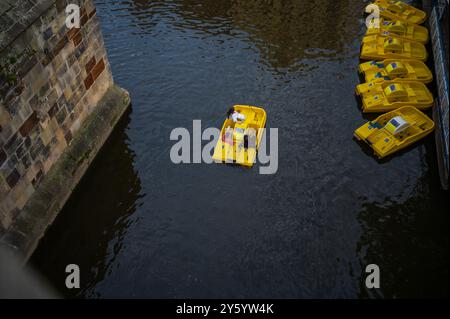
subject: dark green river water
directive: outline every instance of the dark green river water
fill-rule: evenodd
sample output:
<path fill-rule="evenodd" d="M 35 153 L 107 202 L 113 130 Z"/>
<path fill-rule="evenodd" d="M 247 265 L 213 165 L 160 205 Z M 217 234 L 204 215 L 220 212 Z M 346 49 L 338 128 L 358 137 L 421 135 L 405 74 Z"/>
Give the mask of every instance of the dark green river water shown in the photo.
<path fill-rule="evenodd" d="M 167 297 L 366 298 L 437 297 L 448 296 L 449 242 L 447 193 L 440 190 L 433 135 L 385 161 L 377 161 L 368 149 L 352 140 L 353 130 L 365 122 L 353 90 L 360 80 L 357 72 L 360 44 L 365 28 L 363 12 L 366 2 L 357 0 L 330 1 L 270 0 L 173 0 L 169 1 L 125 0 L 119 1 L 95 0 L 115 81 L 130 92 L 133 104 L 40 244 L 31 261 L 65 297 Z M 235 104 L 259 105 L 267 109 L 267 128 L 279 128 L 279 161 L 277 174 L 260 176 L 257 163 L 252 169 L 216 164 L 172 164 L 169 155 L 171 130 L 176 127 L 192 128 L 192 119 L 201 119 L 203 126 L 221 127 L 226 109 Z M 77 263 L 81 270 L 81 290 L 67 290 L 64 285 L 66 264 Z M 380 267 L 382 288 L 373 291 L 365 288 L 365 266 L 374 263 Z"/>

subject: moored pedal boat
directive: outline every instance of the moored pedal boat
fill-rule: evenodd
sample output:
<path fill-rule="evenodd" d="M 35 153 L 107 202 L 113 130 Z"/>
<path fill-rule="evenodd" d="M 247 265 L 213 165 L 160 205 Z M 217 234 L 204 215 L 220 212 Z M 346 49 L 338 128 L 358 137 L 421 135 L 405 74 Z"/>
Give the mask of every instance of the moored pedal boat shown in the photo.
<path fill-rule="evenodd" d="M 416 81 L 403 81 L 401 82 L 393 80 L 380 83 L 374 83 L 374 82 L 359 84 L 356 88 L 356 93 L 361 96 L 363 112 L 386 112 L 400 107 L 410 105 L 422 109 L 430 108 L 433 104 L 433 96 L 424 84 Z"/>
<path fill-rule="evenodd" d="M 398 37 L 387 37 L 379 35 L 370 35 L 363 38 L 361 51 L 360 55 L 361 59 L 369 60 L 398 59 L 396 58 L 407 59 L 416 59 L 422 61 L 426 61 L 428 57 L 427 51 L 424 45 L 418 42 L 406 40 Z"/>
<path fill-rule="evenodd" d="M 370 35 L 393 36 L 399 37 L 407 40 L 419 42 L 423 44 L 427 43 L 429 39 L 428 31 L 426 27 L 408 23 L 398 20 L 389 20 L 381 18 L 380 19 L 378 28 L 372 26 L 367 28 L 366 36 Z"/>
<path fill-rule="evenodd" d="M 418 60 L 398 59 L 386 59 L 382 61 L 371 61 L 360 64 L 359 71 L 364 74 L 365 80 L 367 82 L 381 82 L 393 80 L 400 81 L 418 81 L 423 83 L 427 83 L 431 82 L 433 78 L 432 73 L 426 65 L 426 64 Z"/>
<path fill-rule="evenodd" d="M 384 114 L 372 121 L 370 121 L 355 130 L 354 135 L 357 139 L 366 142 L 373 150 L 377 157 L 382 158 L 392 154 L 410 145 L 423 138 L 434 130 L 434 122 L 423 113 L 417 109 L 411 106 L 405 106 Z"/>
<path fill-rule="evenodd" d="M 394 20 L 399 20 L 415 24 L 420 24 L 425 21 L 427 16 L 425 12 L 401 1 L 393 0 L 377 0 L 373 3 L 378 6 L 380 11 L 380 15 L 389 19 Z"/>

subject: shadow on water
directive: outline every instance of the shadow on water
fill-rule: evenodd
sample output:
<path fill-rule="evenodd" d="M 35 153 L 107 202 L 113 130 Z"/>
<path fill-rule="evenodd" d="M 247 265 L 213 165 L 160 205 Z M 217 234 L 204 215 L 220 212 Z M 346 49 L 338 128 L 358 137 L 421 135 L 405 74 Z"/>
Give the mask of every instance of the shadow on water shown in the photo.
<path fill-rule="evenodd" d="M 448 214 L 443 214 L 443 211 L 433 209 L 431 205 L 439 205 L 444 208 L 449 206 L 441 200 L 440 196 L 425 198 L 419 193 L 423 190 L 417 188 L 415 194 L 405 202 L 395 203 L 388 197 L 384 203 L 367 203 L 359 215 L 360 220 L 363 227 L 363 234 L 359 243 L 358 248 L 361 255 L 361 268 L 364 269 L 366 265 L 374 263 L 380 267 L 381 290 L 365 289 L 363 277 L 360 282 L 360 298 L 443 298 L 448 296 L 448 269 L 449 265 L 448 254 Z M 407 236 L 414 231 L 415 237 Z M 445 258 L 438 258 L 434 256 L 448 256 Z M 419 209 L 421 213 L 412 213 Z M 435 223 L 442 226 L 437 228 Z M 430 296 L 430 291 L 434 292 Z"/>
<path fill-rule="evenodd" d="M 388 196 L 381 202 L 365 202 L 358 216 L 363 229 L 363 233 L 357 246 L 362 270 L 367 264 L 375 263 L 380 267 L 381 289 L 367 289 L 364 284 L 366 275 L 363 271 L 360 283 L 359 298 L 443 298 L 448 297 L 449 291 L 448 283 L 449 277 L 448 271 L 449 267 L 449 238 L 448 234 L 449 216 L 448 193 L 440 188 L 438 171 L 434 169 L 427 169 L 407 196 L 400 194 Z M 436 167 L 435 140 L 429 137 L 419 143 L 423 145 L 426 150 L 423 159 L 425 167 Z M 369 184 L 377 181 L 368 181 Z"/>
<path fill-rule="evenodd" d="M 365 153 L 368 156 L 374 159 L 377 163 L 381 165 L 386 164 L 402 156 L 413 148 L 422 147 L 425 145 L 429 145 L 434 143 L 434 139 L 431 134 L 423 139 L 417 142 L 386 157 L 380 159 L 376 155 L 374 151 L 365 141 L 359 140 L 355 137 L 351 139 L 361 147 L 361 151 Z"/>
<path fill-rule="evenodd" d="M 132 221 L 132 215 L 135 211 L 139 201 L 141 188 L 139 177 L 133 166 L 135 154 L 128 147 L 128 137 L 126 131 L 130 120 L 129 109 L 118 124 L 81 181 L 47 233 L 32 257 L 31 262 L 36 268 L 49 277 L 49 281 L 63 294 L 89 296 L 88 290 L 103 280 L 107 276 L 116 257 L 123 250 L 122 239 Z M 68 263 L 77 264 L 81 270 L 81 292 L 76 289 L 68 290 L 65 286 L 65 268 Z M 89 194 L 88 200 L 85 194 Z"/>

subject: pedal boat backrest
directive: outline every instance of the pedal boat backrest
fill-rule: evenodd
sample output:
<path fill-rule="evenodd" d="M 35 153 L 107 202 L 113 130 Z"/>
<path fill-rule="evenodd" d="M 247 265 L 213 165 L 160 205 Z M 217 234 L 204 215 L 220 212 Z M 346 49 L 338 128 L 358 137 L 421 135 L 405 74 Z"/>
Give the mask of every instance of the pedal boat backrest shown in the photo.
<path fill-rule="evenodd" d="M 388 31 L 397 34 L 402 35 L 406 33 L 406 24 L 401 21 L 394 21 L 390 23 L 389 23 L 386 28 Z"/>
<path fill-rule="evenodd" d="M 401 52 L 403 48 L 403 45 L 401 40 L 396 38 L 388 37 L 390 38 L 386 38 L 384 42 L 384 49 L 387 50 L 394 52 Z"/>
<path fill-rule="evenodd" d="M 399 62 L 390 62 L 386 67 L 386 71 L 389 76 L 403 77 L 404 76 L 408 74 L 408 73 L 407 69 L 403 63 Z"/>
<path fill-rule="evenodd" d="M 410 127 L 410 125 L 403 117 L 399 116 L 395 116 L 390 120 L 387 123 L 384 128 L 391 134 L 394 136 L 397 136 L 408 128 Z"/>
<path fill-rule="evenodd" d="M 386 9 L 386 10 L 398 15 L 403 13 L 405 10 L 405 8 L 402 2 L 400 1 L 388 1 L 385 8 L 382 7 L 384 6 L 380 6 L 381 11 L 382 10 Z"/>
<path fill-rule="evenodd" d="M 407 97 L 407 93 L 403 86 L 397 83 L 393 84 L 389 84 L 384 90 L 384 93 L 389 102 L 395 102 L 399 100 L 401 100 Z"/>

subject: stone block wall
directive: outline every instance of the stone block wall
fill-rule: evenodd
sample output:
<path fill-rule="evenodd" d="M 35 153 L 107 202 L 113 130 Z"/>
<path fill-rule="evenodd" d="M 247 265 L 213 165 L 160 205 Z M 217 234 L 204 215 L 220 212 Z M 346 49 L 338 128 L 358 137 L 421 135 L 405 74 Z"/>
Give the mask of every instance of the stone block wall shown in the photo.
<path fill-rule="evenodd" d="M 92 0 L 0 0 L 0 235 L 5 232 L 14 221 L 46 175 L 69 144 L 87 116 L 91 113 L 107 90 L 113 83 L 112 77 L 95 8 Z M 65 22 L 66 17 L 65 8 L 68 3 L 80 4 L 81 24 L 80 29 L 67 29 Z"/>

